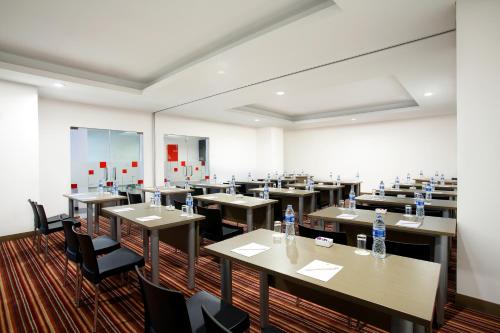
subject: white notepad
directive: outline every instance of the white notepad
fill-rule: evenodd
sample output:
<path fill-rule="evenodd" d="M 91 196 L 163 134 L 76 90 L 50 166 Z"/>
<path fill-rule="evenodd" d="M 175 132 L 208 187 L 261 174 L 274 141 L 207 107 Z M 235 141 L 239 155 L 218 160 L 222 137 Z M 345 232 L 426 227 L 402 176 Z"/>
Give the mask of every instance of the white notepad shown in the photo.
<path fill-rule="evenodd" d="M 406 227 L 411 228 L 418 228 L 421 224 L 421 222 L 412 221 L 400 220 L 395 224 L 398 226 Z"/>
<path fill-rule="evenodd" d="M 149 221 L 161 219 L 161 217 L 153 215 L 151 216 L 149 216 L 137 218 L 135 219 L 141 222 L 147 222 Z"/>
<path fill-rule="evenodd" d="M 258 254 L 263 252 L 269 249 L 267 246 L 259 244 L 253 242 L 248 244 L 232 250 L 231 251 L 247 257 L 251 257 Z"/>
<path fill-rule="evenodd" d="M 214 196 L 207 196 L 204 198 L 209 199 L 216 199 L 216 197 Z"/>
<path fill-rule="evenodd" d="M 359 216 L 357 215 L 356 215 L 344 213 L 345 214 L 341 214 L 336 217 L 339 218 L 344 219 L 348 219 L 350 220 L 354 219 Z"/>
<path fill-rule="evenodd" d="M 114 209 L 113 212 L 119 212 L 132 211 L 135 209 L 130 207 L 126 207 L 124 208 Z"/>
<path fill-rule="evenodd" d="M 326 282 L 335 276 L 343 267 L 338 265 L 318 260 L 313 260 L 312 262 L 305 266 L 301 269 L 297 271 L 297 273 L 320 280 Z"/>
<path fill-rule="evenodd" d="M 247 203 L 243 200 L 236 200 L 231 202 L 233 204 L 243 204 Z"/>

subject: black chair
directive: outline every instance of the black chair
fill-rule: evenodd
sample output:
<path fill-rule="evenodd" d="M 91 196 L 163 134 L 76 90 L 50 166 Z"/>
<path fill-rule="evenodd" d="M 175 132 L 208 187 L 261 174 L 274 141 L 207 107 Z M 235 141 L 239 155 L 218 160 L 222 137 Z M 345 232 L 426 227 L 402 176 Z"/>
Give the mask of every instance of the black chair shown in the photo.
<path fill-rule="evenodd" d="M 274 221 L 280 221 L 282 222 L 284 218 L 284 214 L 283 209 L 282 199 L 278 197 L 274 197 L 273 199 L 278 201 L 273 205 L 274 211 Z"/>
<path fill-rule="evenodd" d="M 65 265 L 63 277 L 63 287 L 66 283 L 67 275 L 68 261 L 73 261 L 76 265 L 76 275 L 75 282 L 76 280 L 75 293 L 75 305 L 77 300 L 76 297 L 77 297 L 76 293 L 78 289 L 78 278 L 80 274 L 80 266 L 82 259 L 79 249 L 79 244 L 74 224 L 67 220 L 63 221 L 62 222 L 64 230 L 66 246 L 65 255 Z M 93 239 L 92 241 L 96 255 L 100 255 L 105 254 L 120 248 L 120 243 L 107 236 L 100 236 Z"/>
<path fill-rule="evenodd" d="M 202 291 L 196 293 L 191 297 L 186 300 L 181 292 L 164 288 L 160 286 L 156 285 L 145 279 L 137 267 L 136 268 L 144 304 L 145 318 L 145 332 L 173 332 L 180 333 L 203 332 L 205 328 L 201 306 L 205 307 L 208 313 L 214 316 L 225 327 L 229 328 L 230 332 L 244 332 L 250 327 L 249 314 L 221 300 L 208 292 Z"/>
<path fill-rule="evenodd" d="M 333 239 L 334 243 L 340 244 L 347 245 L 347 236 L 345 232 L 326 231 L 324 230 L 315 229 L 306 227 L 302 225 L 298 225 L 299 229 L 299 234 L 300 236 L 314 239 L 317 237 L 324 237 Z"/>
<path fill-rule="evenodd" d="M 432 261 L 432 252 L 431 245 L 429 244 L 408 243 L 392 241 L 385 239 L 386 249 L 386 253 L 396 255 L 422 260 L 428 261 Z M 366 248 L 371 251 L 373 244 L 373 236 L 367 236 Z"/>
<path fill-rule="evenodd" d="M 198 207 L 197 213 L 206 217 L 204 223 L 200 223 L 200 233 L 201 237 L 217 242 L 242 234 L 243 234 L 243 228 L 222 223 L 222 217 L 221 213 L 219 209 L 212 208 Z"/>
<path fill-rule="evenodd" d="M 181 210 L 183 205 L 184 205 L 186 204 L 182 202 L 177 200 L 173 200 L 175 209 L 180 210 Z"/>
<path fill-rule="evenodd" d="M 33 242 L 33 246 L 36 246 L 38 235 L 39 237 L 40 222 L 36 206 L 37 203 L 29 199 L 28 200 L 28 201 L 32 209 L 34 217 L 34 225 Z M 49 217 L 47 219 L 47 223 L 49 224 L 61 221 L 65 219 L 72 219 L 66 214 L 60 214 L 55 216 Z"/>
<path fill-rule="evenodd" d="M 131 192 L 127 193 L 128 201 L 128 202 L 130 205 L 135 204 L 143 203 L 142 195 L 139 193 L 129 193 Z"/>
<path fill-rule="evenodd" d="M 120 248 L 113 251 L 98 258 L 94 248 L 93 241 L 89 235 L 76 232 L 79 244 L 79 250 L 82 260 L 80 275 L 78 278 L 77 299 L 77 306 L 79 306 L 79 302 L 83 276 L 94 285 L 95 293 L 95 304 L 93 326 L 92 332 L 96 331 L 99 300 L 99 288 L 101 281 L 109 277 L 129 272 L 136 266 L 144 267 L 144 258 L 133 251 L 126 248 Z"/>
<path fill-rule="evenodd" d="M 121 206 L 122 205 L 125 205 L 129 204 L 128 200 L 128 193 L 125 191 L 118 191 L 118 193 L 120 196 L 124 196 L 127 197 L 127 199 L 124 199 L 120 201 Z"/>

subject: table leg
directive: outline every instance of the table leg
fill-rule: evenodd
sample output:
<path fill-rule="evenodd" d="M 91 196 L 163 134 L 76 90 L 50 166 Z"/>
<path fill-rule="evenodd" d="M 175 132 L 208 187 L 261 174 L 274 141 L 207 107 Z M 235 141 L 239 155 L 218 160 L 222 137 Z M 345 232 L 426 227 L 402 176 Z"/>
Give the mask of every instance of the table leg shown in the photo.
<path fill-rule="evenodd" d="M 100 205 L 98 204 L 94 204 L 94 210 L 93 208 L 94 216 L 94 220 L 93 218 L 94 224 L 94 232 L 97 234 L 99 234 L 99 217 Z"/>
<path fill-rule="evenodd" d="M 315 211 L 316 198 L 316 194 L 314 192 L 311 197 L 311 202 L 310 206 L 312 207 L 310 207 L 311 213 Z"/>
<path fill-rule="evenodd" d="M 267 207 L 266 213 L 267 229 L 272 230 L 272 204 L 269 204 Z"/>
<path fill-rule="evenodd" d="M 332 189 L 330 190 L 329 191 L 329 206 L 333 206 L 334 202 L 334 190 Z"/>
<path fill-rule="evenodd" d="M 120 243 L 121 241 L 121 219 L 122 218 L 118 217 L 116 219 L 116 227 L 117 229 L 116 234 L 116 238 L 115 240 Z"/>
<path fill-rule="evenodd" d="M 247 208 L 246 213 L 246 214 L 247 232 L 251 232 L 253 229 L 253 209 L 251 208 Z"/>
<path fill-rule="evenodd" d="M 260 322 L 261 328 L 268 326 L 269 318 L 269 296 L 268 277 L 267 273 L 263 272 L 259 272 L 260 278 Z"/>
<path fill-rule="evenodd" d="M 94 217 L 93 206 L 95 206 L 91 203 L 87 203 L 87 233 L 92 237 L 94 229 L 94 225 L 93 221 Z"/>
<path fill-rule="evenodd" d="M 172 205 L 171 204 L 170 196 L 169 194 L 165 194 L 166 198 L 165 197 L 166 206 Z"/>
<path fill-rule="evenodd" d="M 435 236 L 434 253 L 434 261 L 441 264 L 441 269 L 440 273 L 438 289 L 436 303 L 436 321 L 439 326 L 443 325 L 444 321 L 444 308 L 447 301 L 447 292 L 448 270 L 448 242 L 449 240 L 447 236 Z"/>
<path fill-rule="evenodd" d="M 449 210 L 443 210 L 442 215 L 443 218 L 449 218 L 450 214 Z"/>
<path fill-rule="evenodd" d="M 188 288 L 190 289 L 194 289 L 195 287 L 195 239 L 196 223 L 198 222 L 193 222 L 189 224 L 188 239 Z"/>
<path fill-rule="evenodd" d="M 360 184 L 358 184 L 355 186 L 356 196 L 358 196 L 360 195 Z"/>
<path fill-rule="evenodd" d="M 220 261 L 221 269 L 221 296 L 224 301 L 229 304 L 232 304 L 232 265 L 231 261 L 227 259 L 221 258 L 221 263 Z"/>
<path fill-rule="evenodd" d="M 206 195 L 207 193 L 207 188 L 202 188 L 203 194 Z"/>
<path fill-rule="evenodd" d="M 337 191 L 337 205 L 338 205 L 342 197 L 342 188 L 339 188 Z"/>
<path fill-rule="evenodd" d="M 221 193 L 225 193 L 225 189 L 224 188 L 220 188 L 219 192 Z"/>
<path fill-rule="evenodd" d="M 149 231 L 146 229 L 142 229 L 143 243 L 143 256 L 145 261 L 147 262 L 149 259 Z"/>
<path fill-rule="evenodd" d="M 74 200 L 72 199 L 68 199 L 68 215 L 73 218 L 74 216 Z"/>
<path fill-rule="evenodd" d="M 157 230 L 150 230 L 151 236 L 150 235 L 151 240 L 151 263 L 152 277 L 151 279 L 152 283 L 157 284 L 159 283 L 159 231 Z"/>
<path fill-rule="evenodd" d="M 253 197 L 257 197 L 257 192 L 253 192 Z"/>
<path fill-rule="evenodd" d="M 112 239 L 117 240 L 117 217 L 115 216 L 111 216 L 110 218 L 111 236 Z"/>
<path fill-rule="evenodd" d="M 141 191 L 141 197 L 143 204 L 145 201 L 146 192 L 145 191 Z"/>
<path fill-rule="evenodd" d="M 305 197 L 301 196 L 299 198 L 299 207 L 298 211 L 299 217 L 298 216 L 299 222 L 299 224 L 302 225 L 303 223 L 303 214 L 304 198 Z"/>

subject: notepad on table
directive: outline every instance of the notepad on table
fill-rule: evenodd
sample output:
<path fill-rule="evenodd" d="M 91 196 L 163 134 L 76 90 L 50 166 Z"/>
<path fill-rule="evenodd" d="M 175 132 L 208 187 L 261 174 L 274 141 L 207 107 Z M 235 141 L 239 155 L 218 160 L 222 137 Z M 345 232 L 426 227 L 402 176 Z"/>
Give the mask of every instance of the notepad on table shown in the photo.
<path fill-rule="evenodd" d="M 258 244 L 253 242 L 246 245 L 236 248 L 232 250 L 231 251 L 247 257 L 251 257 L 258 254 L 263 252 L 269 249 L 269 247 L 264 245 Z"/>
<path fill-rule="evenodd" d="M 338 265 L 326 262 L 319 260 L 313 260 L 312 262 L 305 266 L 301 269 L 297 271 L 297 273 L 320 280 L 326 282 L 335 276 L 343 267 Z"/>
<path fill-rule="evenodd" d="M 350 219 L 350 220 L 354 219 L 359 216 L 357 215 L 356 215 L 344 213 L 345 214 L 341 214 L 335 217 L 338 217 L 336 218 L 346 219 Z"/>
<path fill-rule="evenodd" d="M 418 228 L 421 224 L 421 222 L 416 221 L 412 221 L 400 220 L 395 224 L 398 226 L 412 228 Z"/>
<path fill-rule="evenodd" d="M 161 219 L 161 217 L 153 215 L 151 216 L 149 216 L 137 218 L 135 219 L 141 222 L 147 222 L 149 221 Z"/>
<path fill-rule="evenodd" d="M 236 200 L 231 202 L 233 204 L 243 204 L 247 203 L 243 200 Z"/>
<path fill-rule="evenodd" d="M 124 208 L 114 209 L 113 212 L 119 212 L 132 211 L 135 209 L 130 207 L 126 207 Z"/>

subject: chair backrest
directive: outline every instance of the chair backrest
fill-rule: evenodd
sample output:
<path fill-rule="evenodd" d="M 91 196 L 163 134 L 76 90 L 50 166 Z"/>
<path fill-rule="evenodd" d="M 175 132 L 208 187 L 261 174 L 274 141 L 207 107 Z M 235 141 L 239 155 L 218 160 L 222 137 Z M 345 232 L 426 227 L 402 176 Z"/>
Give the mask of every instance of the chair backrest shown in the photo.
<path fill-rule="evenodd" d="M 66 255 L 72 260 L 77 262 L 81 262 L 81 257 L 79 251 L 79 245 L 78 238 L 74 230 L 73 231 L 74 221 L 72 220 L 63 220 L 62 222 L 64 230 L 66 249 Z"/>
<path fill-rule="evenodd" d="M 118 191 L 118 193 L 120 196 L 124 196 L 127 197 L 127 199 L 124 199 L 119 202 L 122 204 L 128 204 L 128 194 L 126 191 Z"/>
<path fill-rule="evenodd" d="M 195 191 L 191 194 L 194 196 L 198 195 L 202 195 L 204 194 L 203 189 L 204 188 L 200 188 L 196 187 L 192 189 Z"/>
<path fill-rule="evenodd" d="M 347 245 L 347 236 L 345 232 L 341 232 L 327 231 L 309 228 L 299 224 L 299 235 L 305 237 L 314 239 L 317 237 L 324 237 L 333 239 L 334 243 L 340 244 Z"/>
<path fill-rule="evenodd" d="M 231 333 L 231 331 L 222 325 L 215 317 L 210 314 L 204 305 L 201 305 L 201 308 L 205 326 L 205 332 L 208 333 Z"/>
<path fill-rule="evenodd" d="M 282 199 L 278 197 L 273 198 L 273 199 L 278 201 L 273 205 L 274 209 L 274 220 L 277 221 L 283 221 L 284 217 L 283 210 Z"/>
<path fill-rule="evenodd" d="M 128 198 L 129 204 L 137 204 L 142 203 L 142 195 L 139 193 L 130 193 L 130 192 L 127 194 Z"/>
<path fill-rule="evenodd" d="M 41 228 L 40 227 L 40 222 L 36 206 L 37 203 L 28 199 L 28 201 L 33 211 L 34 219 L 34 225 L 35 229 Z"/>
<path fill-rule="evenodd" d="M 47 231 L 48 231 L 49 227 L 48 228 L 48 223 L 45 211 L 43 205 L 37 204 L 36 203 L 36 207 L 38 218 L 40 231 L 43 233 Z"/>
<path fill-rule="evenodd" d="M 392 254 L 406 257 L 428 261 L 432 261 L 431 252 L 431 244 L 417 244 L 398 242 L 386 240 L 385 242 L 386 246 L 386 252 Z"/>
<path fill-rule="evenodd" d="M 205 220 L 200 225 L 200 234 L 204 237 L 214 241 L 219 241 L 223 240 L 223 233 L 222 228 L 223 228 L 221 211 L 219 209 L 200 207 L 200 205 L 197 209 L 197 213 L 201 215 L 205 216 Z"/>
<path fill-rule="evenodd" d="M 95 253 L 93 244 L 92 239 L 89 235 L 74 231 L 76 234 L 78 239 L 79 247 L 79 251 L 82 258 L 82 272 L 85 277 L 91 281 L 95 283 L 99 283 L 99 269 L 97 261 L 97 257 Z"/>
<path fill-rule="evenodd" d="M 136 267 L 137 273 L 144 305 L 145 317 L 145 332 L 168 332 L 191 333 L 192 329 L 184 297 L 182 293 L 174 290 L 170 290 L 154 284 L 144 278 L 137 266 Z"/>
<path fill-rule="evenodd" d="M 173 200 L 174 202 L 175 209 L 181 210 L 183 205 L 184 205 L 186 204 L 177 200 Z"/>

